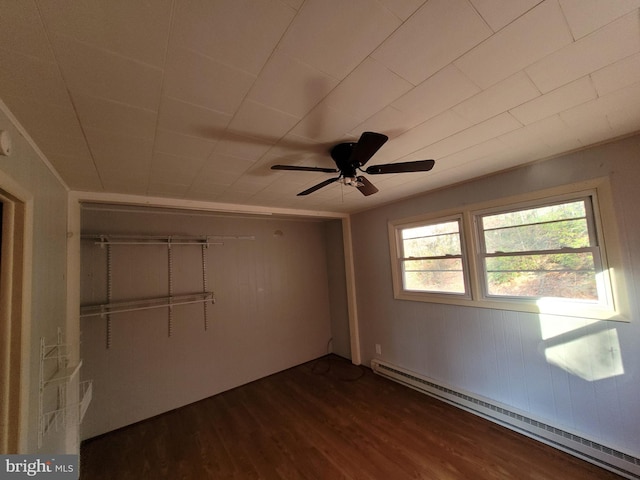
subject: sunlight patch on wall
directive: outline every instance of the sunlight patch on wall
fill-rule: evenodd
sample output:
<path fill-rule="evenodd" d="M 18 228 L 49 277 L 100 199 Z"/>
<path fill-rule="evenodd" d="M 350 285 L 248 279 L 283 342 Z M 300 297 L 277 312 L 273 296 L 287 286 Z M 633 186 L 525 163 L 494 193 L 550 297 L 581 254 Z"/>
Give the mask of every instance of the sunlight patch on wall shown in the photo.
<path fill-rule="evenodd" d="M 546 348 L 544 352 L 547 361 L 551 364 L 559 367 L 572 374 L 589 381 L 594 381 L 624 374 L 617 329 L 611 328 L 595 333 L 589 334 L 558 344 Z"/>
<path fill-rule="evenodd" d="M 569 317 L 554 315 L 540 314 L 539 317 L 542 340 L 547 340 L 572 331 L 583 328 L 600 321 L 596 319 L 587 319 L 575 317 Z"/>

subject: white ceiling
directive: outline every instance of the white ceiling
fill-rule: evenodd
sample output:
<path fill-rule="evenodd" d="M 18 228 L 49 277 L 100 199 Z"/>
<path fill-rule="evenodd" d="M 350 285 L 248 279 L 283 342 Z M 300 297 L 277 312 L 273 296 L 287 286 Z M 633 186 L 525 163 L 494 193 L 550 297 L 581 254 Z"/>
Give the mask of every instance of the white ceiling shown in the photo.
<path fill-rule="evenodd" d="M 0 0 L 0 97 L 72 190 L 111 192 L 239 204 L 340 212 L 354 211 L 639 131 L 640 127 L 640 0 L 55 0 Z M 328 173 L 273 171 L 268 168 L 275 163 L 334 167 L 327 150 L 339 141 L 354 140 L 365 130 L 384 133 L 391 137 L 369 164 L 434 158 L 437 166 L 430 172 L 368 177 L 381 191 L 365 198 L 355 188 L 335 183 L 303 198 L 295 194 L 332 176 Z"/>

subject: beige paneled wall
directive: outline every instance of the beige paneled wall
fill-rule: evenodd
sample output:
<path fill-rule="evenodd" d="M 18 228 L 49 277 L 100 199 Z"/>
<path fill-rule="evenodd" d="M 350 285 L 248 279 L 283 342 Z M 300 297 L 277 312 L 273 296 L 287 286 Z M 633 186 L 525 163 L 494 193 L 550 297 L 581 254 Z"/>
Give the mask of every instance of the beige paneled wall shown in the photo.
<path fill-rule="evenodd" d="M 320 221 L 287 220 L 268 217 L 236 217 L 193 212 L 184 214 L 165 210 L 141 211 L 137 209 L 115 209 L 111 211 L 84 206 L 82 216 L 82 232 L 120 234 L 253 236 L 255 240 L 225 239 L 223 244 L 205 249 L 208 288 L 215 293 L 216 303 L 208 307 L 208 329 L 204 329 L 204 305 L 174 306 L 171 336 L 167 308 L 111 315 L 111 348 L 106 348 L 106 319 L 99 317 L 84 317 L 81 322 L 83 377 L 94 381 L 94 399 L 83 426 L 83 438 L 88 438 L 201 399 L 326 354 L 332 333 L 325 223 Z M 166 246 L 131 246 L 113 245 L 112 250 L 112 300 L 124 300 L 168 295 L 168 255 Z M 83 239 L 81 266 L 81 295 L 83 304 L 106 302 L 107 249 Z M 174 295 L 202 292 L 202 249 L 198 246 L 173 246 L 172 251 L 172 285 Z"/>
<path fill-rule="evenodd" d="M 38 434 L 39 406 L 38 400 L 40 337 L 52 342 L 56 339 L 57 327 L 61 327 L 64 335 L 66 323 L 66 265 L 67 189 L 49 167 L 0 101 L 0 130 L 6 130 L 12 139 L 12 153 L 8 156 L 0 156 L 0 190 L 24 203 L 26 211 L 25 232 L 22 245 L 25 249 L 22 275 L 24 283 L 22 310 L 23 319 L 20 334 L 22 345 L 14 345 L 22 350 L 20 397 L 20 440 L 18 450 L 25 453 L 34 453 L 38 451 Z M 77 437 L 77 429 L 75 424 L 68 429 L 63 426 L 45 437 L 40 452 L 75 453 L 77 446 L 72 437 Z M 72 345 L 77 345 L 77 338 L 66 337 Z M 66 445 L 76 445 L 70 451 Z"/>
<path fill-rule="evenodd" d="M 356 277 L 363 360 L 366 365 L 375 357 L 416 372 L 450 386 L 529 413 L 534 418 L 636 456 L 640 456 L 640 411 L 637 400 L 640 396 L 640 312 L 637 300 L 640 286 L 640 218 L 638 214 L 640 166 L 640 137 L 635 136 L 428 194 L 355 215 L 352 219 Z M 393 295 L 387 227 L 388 221 L 432 212 L 449 211 L 462 206 L 602 177 L 610 178 L 615 216 L 617 220 L 628 292 L 630 300 L 630 322 L 600 321 L 461 306 L 394 300 Z M 592 340 L 604 332 L 619 343 L 618 350 L 605 355 L 620 355 L 623 373 L 596 380 L 580 377 L 575 370 L 547 360 L 548 349 L 571 342 L 580 347 L 571 351 L 567 348 L 568 361 L 587 369 L 600 356 L 602 345 Z M 573 332 L 569 338 L 550 338 L 548 331 Z M 382 346 L 380 355 L 375 352 L 375 344 Z"/>

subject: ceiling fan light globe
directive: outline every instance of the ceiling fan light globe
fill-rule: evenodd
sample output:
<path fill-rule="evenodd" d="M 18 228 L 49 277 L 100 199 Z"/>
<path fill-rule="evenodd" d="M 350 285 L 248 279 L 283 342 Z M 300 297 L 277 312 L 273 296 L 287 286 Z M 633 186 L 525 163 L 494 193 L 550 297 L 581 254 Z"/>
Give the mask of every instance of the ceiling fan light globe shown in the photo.
<path fill-rule="evenodd" d="M 362 182 L 359 181 L 358 177 L 344 177 L 343 180 L 344 185 L 352 186 L 356 187 L 363 186 Z"/>

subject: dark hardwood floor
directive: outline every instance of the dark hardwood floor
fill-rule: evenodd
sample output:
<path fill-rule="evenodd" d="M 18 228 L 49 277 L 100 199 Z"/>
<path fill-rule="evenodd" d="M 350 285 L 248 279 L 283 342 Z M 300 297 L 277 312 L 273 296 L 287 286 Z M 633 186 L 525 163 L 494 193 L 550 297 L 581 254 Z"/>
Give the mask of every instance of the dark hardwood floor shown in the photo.
<path fill-rule="evenodd" d="M 376 479 L 391 480 L 414 479 L 564 479 L 617 479 L 621 477 L 449 405 L 375 375 L 367 368 L 354 366 L 337 356 L 328 356 L 159 416 L 84 442 L 81 448 L 81 480 L 172 479 Z"/>

